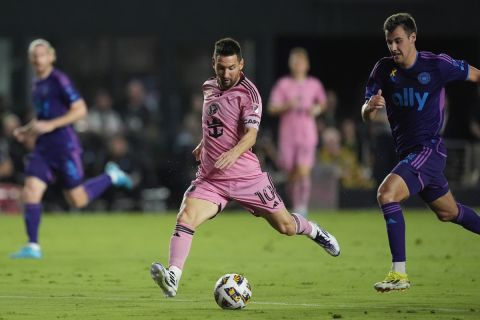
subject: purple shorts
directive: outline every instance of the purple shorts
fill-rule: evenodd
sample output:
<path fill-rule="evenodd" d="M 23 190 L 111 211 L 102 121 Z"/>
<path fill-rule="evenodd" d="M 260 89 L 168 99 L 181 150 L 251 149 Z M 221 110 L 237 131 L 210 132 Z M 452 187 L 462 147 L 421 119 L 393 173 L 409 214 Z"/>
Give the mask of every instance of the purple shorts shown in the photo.
<path fill-rule="evenodd" d="M 429 203 L 437 199 L 446 194 L 449 190 L 448 182 L 443 173 L 446 163 L 446 149 L 441 139 L 439 140 L 433 140 L 432 146 L 420 146 L 405 156 L 392 171 L 403 178 L 407 185 L 411 196 L 418 194 L 425 202 Z"/>
<path fill-rule="evenodd" d="M 228 180 L 212 180 L 201 178 L 194 180 L 186 192 L 184 196 L 205 200 L 217 204 L 219 208 L 219 212 L 223 210 L 229 201 L 234 200 L 253 214 L 256 215 L 261 212 L 266 213 L 273 213 L 285 208 L 283 201 L 277 193 L 269 175 L 263 172 L 260 175 L 251 177 L 239 178 Z"/>
<path fill-rule="evenodd" d="M 81 151 L 67 152 L 56 152 L 46 153 L 35 150 L 27 157 L 26 176 L 33 176 L 41 180 L 47 184 L 50 184 L 55 178 L 58 179 L 64 189 L 72 189 L 80 185 L 83 181 L 84 173 L 81 158 Z"/>

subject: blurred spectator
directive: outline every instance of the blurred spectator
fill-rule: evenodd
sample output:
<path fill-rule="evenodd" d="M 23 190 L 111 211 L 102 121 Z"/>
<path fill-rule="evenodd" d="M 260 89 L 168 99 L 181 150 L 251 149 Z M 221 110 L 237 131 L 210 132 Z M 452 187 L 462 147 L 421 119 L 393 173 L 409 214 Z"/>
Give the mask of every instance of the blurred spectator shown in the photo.
<path fill-rule="evenodd" d="M 263 170 L 269 172 L 273 176 L 276 183 L 279 179 L 274 177 L 279 177 L 276 173 L 279 169 L 278 162 L 278 154 L 273 135 L 272 131 L 266 128 L 265 130 L 262 130 L 261 134 L 258 135 L 256 143 L 254 147 L 256 155 L 260 162 L 261 166 Z"/>
<path fill-rule="evenodd" d="M 125 127 L 125 133 L 134 154 L 142 154 L 146 157 L 153 158 L 158 155 L 158 151 L 165 143 L 164 138 L 166 134 L 158 129 L 162 127 L 157 120 L 157 116 L 154 107 L 148 107 L 148 105 L 154 106 L 153 102 L 148 102 L 148 93 L 143 83 L 140 80 L 134 79 L 127 83 L 126 90 L 126 99 L 122 111 L 122 116 Z"/>
<path fill-rule="evenodd" d="M 192 153 L 194 149 L 202 139 L 202 133 L 201 122 L 203 103 L 203 96 L 200 94 L 193 94 L 190 99 L 190 103 L 188 109 L 183 118 L 181 126 L 176 133 L 171 155 L 175 158 L 167 164 L 169 172 L 175 172 L 175 179 L 170 179 L 167 177 L 163 180 L 173 191 L 182 190 L 182 192 L 173 192 L 172 202 L 178 203 L 183 195 L 183 191 L 190 182 L 195 177 L 197 170 L 197 163 Z"/>
<path fill-rule="evenodd" d="M 324 120 L 327 127 L 337 127 L 337 122 L 336 115 L 338 107 L 338 98 L 337 94 L 334 90 L 330 89 L 326 90 L 326 100 L 325 109 L 322 113 L 321 116 Z"/>
<path fill-rule="evenodd" d="M 0 140 L 0 181 L 4 181 L 9 179 L 13 176 L 14 170 L 14 168 L 12 160 L 10 157 L 9 152 L 9 146 L 7 140 L 2 137 Z"/>
<path fill-rule="evenodd" d="M 29 150 L 33 149 L 34 141 L 31 139 L 27 141 L 27 148 L 16 140 L 13 135 L 14 130 L 22 125 L 21 124 L 20 120 L 15 114 L 5 114 L 2 119 L 2 135 L 0 139 L 0 171 L 1 181 L 19 184 L 23 184 L 24 174 L 24 158 Z"/>
<path fill-rule="evenodd" d="M 471 103 L 469 121 L 470 139 L 472 142 L 472 165 L 471 172 L 468 173 L 468 178 L 469 182 L 473 185 L 478 185 L 480 178 L 480 87 L 477 87 L 476 96 Z M 452 181 L 453 179 L 456 177 L 452 177 Z"/>
<path fill-rule="evenodd" d="M 190 107 L 186 114 L 184 115 L 181 128 L 177 133 L 174 145 L 174 154 L 181 154 L 187 152 L 190 157 L 194 158 L 191 154 L 192 150 L 195 148 L 202 138 L 201 118 L 202 116 L 203 99 L 202 95 L 198 94 L 191 95 Z"/>
<path fill-rule="evenodd" d="M 113 100 L 108 91 L 101 89 L 96 93 L 93 106 L 89 109 L 88 116 L 86 120 L 87 124 L 87 130 L 103 137 L 109 137 L 119 133 L 123 130 L 123 126 L 121 118 L 117 111 L 113 110 Z"/>
<path fill-rule="evenodd" d="M 147 106 L 147 93 L 145 87 L 141 81 L 136 79 L 134 79 L 127 83 L 126 92 L 126 99 L 125 108 L 122 113 L 128 132 L 134 134 L 149 133 L 149 131 L 154 129 L 154 116 L 151 111 Z"/>
<path fill-rule="evenodd" d="M 141 199 L 142 190 L 158 186 L 157 176 L 151 158 L 138 153 L 130 148 L 130 144 L 123 134 L 118 134 L 111 137 L 108 141 L 108 153 L 105 162 L 112 161 L 118 164 L 120 168 L 129 174 L 132 179 L 134 188 L 130 191 L 118 189 L 108 189 L 103 198 L 107 200 L 107 208 L 110 210 L 139 210 L 142 208 Z"/>
<path fill-rule="evenodd" d="M 13 138 L 13 131 L 21 125 L 20 120 L 15 114 L 3 114 L 1 121 L 2 129 L 2 133 L 0 136 L 0 213 L 4 212 L 11 213 L 17 213 L 21 212 L 21 187 L 24 180 L 23 159 L 27 152 L 27 150 Z"/>
<path fill-rule="evenodd" d="M 350 189 L 372 188 L 374 185 L 373 181 L 369 178 L 367 172 L 360 165 L 355 154 L 348 148 L 341 145 L 341 136 L 339 131 L 334 128 L 327 128 L 322 135 L 322 139 L 323 145 L 319 153 L 318 160 L 320 161 L 320 165 L 332 166 L 335 170 L 339 179 L 340 179 L 342 187 Z"/>
<path fill-rule="evenodd" d="M 356 157 L 359 162 L 361 158 L 361 151 L 361 147 L 357 132 L 357 128 L 356 124 L 353 119 L 349 118 L 345 118 L 341 123 L 340 130 L 341 130 L 341 134 L 342 146 L 353 153 Z"/>
<path fill-rule="evenodd" d="M 480 142 L 480 87 L 477 87 L 477 94 L 470 108 L 469 125 L 470 133 L 473 141 L 478 142 Z"/>
<path fill-rule="evenodd" d="M 86 118 L 79 121 L 74 125 L 79 133 L 83 148 L 83 152 L 82 157 L 84 165 L 84 170 L 87 175 L 96 175 L 103 171 L 103 166 L 105 163 L 106 153 L 106 144 L 109 137 L 120 133 L 124 130 L 122 120 L 118 112 L 113 109 L 113 99 L 109 92 L 104 89 L 99 89 L 95 95 L 93 106 L 89 108 L 88 114 Z"/>

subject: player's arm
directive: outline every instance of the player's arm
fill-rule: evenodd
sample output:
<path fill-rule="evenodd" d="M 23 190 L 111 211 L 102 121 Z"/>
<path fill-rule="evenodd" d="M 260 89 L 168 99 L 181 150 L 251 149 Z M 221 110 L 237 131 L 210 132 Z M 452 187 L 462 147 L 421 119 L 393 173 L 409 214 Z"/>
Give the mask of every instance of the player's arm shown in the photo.
<path fill-rule="evenodd" d="M 469 73 L 468 80 L 472 82 L 477 82 L 475 83 L 480 84 L 480 70 L 470 65 L 469 68 Z"/>
<path fill-rule="evenodd" d="M 368 122 L 373 120 L 377 117 L 378 110 L 384 108 L 386 103 L 384 98 L 382 95 L 382 91 L 383 90 L 379 89 L 376 95 L 371 96 L 369 100 L 366 101 L 362 107 L 361 114 L 364 122 Z"/>
<path fill-rule="evenodd" d="M 232 166 L 235 162 L 242 154 L 250 149 L 255 145 L 258 131 L 258 129 L 252 127 L 248 127 L 245 129 L 245 133 L 238 143 L 230 150 L 221 154 L 214 166 L 219 169 L 227 169 Z"/>
<path fill-rule="evenodd" d="M 71 104 L 69 111 L 62 116 L 49 120 L 38 120 L 33 123 L 33 130 L 38 134 L 42 134 L 50 132 L 54 130 L 71 124 L 79 120 L 84 118 L 87 114 L 87 107 L 85 102 L 83 99 L 79 99 Z"/>
<path fill-rule="evenodd" d="M 281 104 L 269 104 L 268 107 L 268 111 L 269 115 L 274 116 L 276 116 L 289 111 L 295 108 L 297 105 L 298 104 L 293 101 L 288 101 L 288 102 Z"/>
<path fill-rule="evenodd" d="M 317 83 L 317 89 L 315 92 L 315 104 L 311 107 L 310 112 L 311 116 L 315 118 L 315 117 L 319 116 L 322 112 L 326 110 L 327 104 L 327 99 L 325 90 L 323 85 L 319 80 Z"/>
<path fill-rule="evenodd" d="M 200 161 L 200 158 L 203 145 L 203 139 L 202 139 L 192 152 L 196 160 L 196 161 Z"/>
<path fill-rule="evenodd" d="M 277 116 L 289 111 L 297 106 L 297 101 L 293 101 L 293 99 L 289 99 L 286 95 L 286 90 L 284 87 L 284 83 L 281 79 L 280 81 L 276 83 L 272 89 L 270 101 L 267 107 L 267 111 L 269 115 L 273 116 Z"/>
<path fill-rule="evenodd" d="M 33 124 L 34 124 L 36 120 L 34 119 L 30 121 L 25 125 L 17 128 L 13 131 L 13 134 L 17 141 L 21 143 L 25 142 L 25 141 L 29 135 L 33 135 L 34 133 L 33 128 Z"/>

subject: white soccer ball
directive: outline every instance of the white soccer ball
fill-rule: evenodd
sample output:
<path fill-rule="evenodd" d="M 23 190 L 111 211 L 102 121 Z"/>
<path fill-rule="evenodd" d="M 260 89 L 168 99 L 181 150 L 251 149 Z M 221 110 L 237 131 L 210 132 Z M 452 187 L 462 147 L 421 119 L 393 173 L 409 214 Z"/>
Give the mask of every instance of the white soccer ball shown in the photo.
<path fill-rule="evenodd" d="M 233 273 L 231 274 L 226 274 L 223 276 L 216 282 L 214 290 L 214 297 L 217 304 L 223 309 L 239 309 L 243 308 L 247 305 L 251 298 L 252 294 L 251 287 L 247 279 L 243 276 L 239 274 Z"/>

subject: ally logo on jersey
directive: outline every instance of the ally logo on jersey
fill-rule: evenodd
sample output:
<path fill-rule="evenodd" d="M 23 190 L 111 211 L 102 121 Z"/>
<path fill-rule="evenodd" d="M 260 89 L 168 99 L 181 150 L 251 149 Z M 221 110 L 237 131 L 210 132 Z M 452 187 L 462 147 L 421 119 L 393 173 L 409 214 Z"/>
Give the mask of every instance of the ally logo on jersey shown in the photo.
<path fill-rule="evenodd" d="M 417 107 L 417 111 L 422 111 L 425 106 L 427 100 L 429 96 L 429 92 L 422 92 L 416 91 L 411 87 L 409 88 L 402 88 L 401 91 L 394 92 L 392 95 L 392 100 L 394 105 L 401 107 Z"/>

